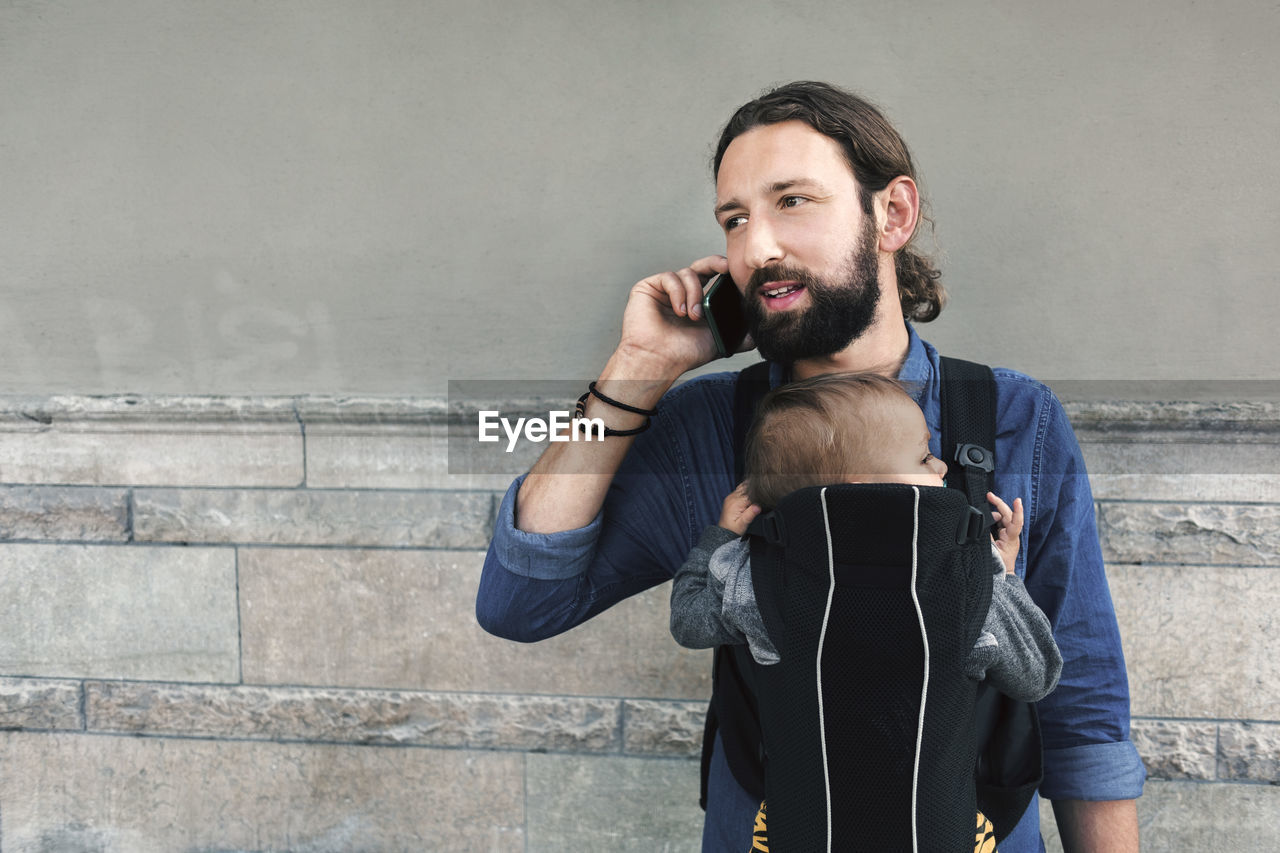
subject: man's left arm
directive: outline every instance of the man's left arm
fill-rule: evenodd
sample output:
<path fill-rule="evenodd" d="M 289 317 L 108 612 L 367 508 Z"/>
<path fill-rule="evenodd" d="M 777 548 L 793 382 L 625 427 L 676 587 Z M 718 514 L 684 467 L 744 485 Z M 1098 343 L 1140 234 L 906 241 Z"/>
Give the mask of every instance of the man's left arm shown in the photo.
<path fill-rule="evenodd" d="M 1129 691 L 1119 630 L 1104 570 L 1091 491 L 1080 449 L 1059 401 L 1045 388 L 1037 416 L 1037 436 L 1031 474 L 1036 501 L 1028 522 L 1026 585 L 1030 595 L 1048 616 L 1064 661 L 1059 687 L 1038 704 L 1044 741 L 1044 778 L 1040 794 L 1053 802 L 1066 853 L 1136 852 L 1138 835 L 1135 799 L 1141 795 L 1145 769 L 1129 737 Z"/>
<path fill-rule="evenodd" d="M 1059 799 L 1052 802 L 1060 837 L 1065 853 L 1136 853 L 1139 849 L 1139 838 L 1136 800 L 1091 801 Z"/>

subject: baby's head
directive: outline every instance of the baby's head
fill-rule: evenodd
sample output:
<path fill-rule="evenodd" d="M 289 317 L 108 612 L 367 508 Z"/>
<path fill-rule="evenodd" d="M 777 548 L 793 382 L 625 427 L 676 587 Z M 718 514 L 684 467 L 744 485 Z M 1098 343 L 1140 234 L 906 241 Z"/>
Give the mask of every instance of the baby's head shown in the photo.
<path fill-rule="evenodd" d="M 750 499 L 767 510 L 792 491 L 809 486 L 859 482 L 902 483 L 942 487 L 947 465 L 928 452 L 929 431 L 920 409 L 897 381 L 871 373 L 843 373 L 818 376 L 772 390 L 761 402 L 747 441 L 745 465 Z"/>

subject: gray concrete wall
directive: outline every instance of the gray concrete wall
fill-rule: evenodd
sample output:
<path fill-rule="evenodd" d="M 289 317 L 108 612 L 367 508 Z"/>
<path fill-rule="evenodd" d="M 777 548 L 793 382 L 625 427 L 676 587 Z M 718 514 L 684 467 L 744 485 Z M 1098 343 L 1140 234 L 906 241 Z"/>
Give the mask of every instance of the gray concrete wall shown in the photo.
<path fill-rule="evenodd" d="M 629 600 L 566 635 L 530 646 L 485 635 L 473 618 L 474 594 L 502 477 L 465 474 L 439 400 L 322 398 L 0 398 L 0 585 L 6 590 L 0 639 L 0 850 L 126 853 L 181 850 L 544 851 L 698 849 L 697 760 L 710 672 L 709 655 L 678 649 L 667 634 L 667 586 Z M 1273 404 L 1172 404 L 1107 402 L 1068 404 L 1092 472 L 1101 537 L 1130 669 L 1134 740 L 1152 776 L 1139 806 L 1145 851 L 1271 851 L 1280 847 L 1280 640 L 1271 628 L 1280 602 L 1280 408 Z"/>
<path fill-rule="evenodd" d="M 0 393 L 442 394 L 446 378 L 561 378 L 594 372 L 614 342 L 626 290 L 639 278 L 720 249 L 706 159 L 716 132 L 734 107 L 774 82 L 817 77 L 861 89 L 883 103 L 913 146 L 929 193 L 953 304 L 928 335 L 951 352 L 1023 369 L 1042 378 L 1275 378 L 1274 270 L 1280 267 L 1280 167 L 1271 152 L 1280 133 L 1280 17 L 1272 0 L 1048 3 L 861 3 L 779 0 L 704 3 L 577 0 L 438 2 L 327 0 L 172 2 L 165 0 L 3 0 L 0 16 Z"/>
<path fill-rule="evenodd" d="M 1275 636 L 1280 415 L 1274 385 L 1244 386 L 1226 380 L 1275 379 L 1280 169 L 1271 153 L 1280 131 L 1280 18 L 1272 2 L 872 4 L 754 0 L 736 3 L 506 2 L 0 0 L 0 395 L 0 577 L 6 589 L 0 644 L 0 850 L 502 850 L 695 849 L 695 756 L 709 663 L 666 638 L 665 589 L 626 603 L 564 638 L 520 648 L 482 634 L 470 608 L 500 478 L 450 474 L 442 402 L 448 379 L 590 378 L 614 343 L 626 290 L 639 277 L 720 249 L 707 164 L 714 135 L 735 106 L 775 82 L 816 77 L 860 89 L 881 102 L 909 140 L 921 165 L 953 304 L 925 334 L 946 351 L 1081 383 L 1073 411 L 1094 475 L 1101 528 L 1132 672 L 1136 741 L 1154 777 L 1140 806 L 1146 850 L 1276 850 L 1280 755 Z M 1096 379 L 1208 380 L 1177 392 L 1234 404 L 1168 405 L 1171 385 L 1101 386 Z"/>

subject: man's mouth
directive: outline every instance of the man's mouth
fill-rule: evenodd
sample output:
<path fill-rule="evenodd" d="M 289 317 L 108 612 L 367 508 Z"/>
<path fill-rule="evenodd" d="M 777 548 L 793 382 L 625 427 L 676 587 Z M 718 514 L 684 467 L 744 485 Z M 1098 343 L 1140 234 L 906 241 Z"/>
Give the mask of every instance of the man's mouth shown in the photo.
<path fill-rule="evenodd" d="M 802 285 L 791 283 L 780 286 L 771 288 L 767 286 L 762 288 L 762 294 L 768 298 L 778 298 L 802 288 Z"/>
<path fill-rule="evenodd" d="M 799 296 L 805 289 L 804 285 L 794 282 L 773 282 L 762 285 L 758 290 L 766 306 L 771 309 L 779 309 L 787 307 L 797 300 Z"/>

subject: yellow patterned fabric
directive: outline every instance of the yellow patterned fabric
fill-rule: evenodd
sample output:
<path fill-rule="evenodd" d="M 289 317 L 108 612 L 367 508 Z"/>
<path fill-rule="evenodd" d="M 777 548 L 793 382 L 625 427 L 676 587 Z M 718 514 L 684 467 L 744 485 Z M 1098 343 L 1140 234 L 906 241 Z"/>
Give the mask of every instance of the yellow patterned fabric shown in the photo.
<path fill-rule="evenodd" d="M 979 810 L 976 817 L 976 831 L 974 853 L 997 853 L 993 827 L 990 821 Z"/>
<path fill-rule="evenodd" d="M 998 853 L 993 827 L 990 821 L 979 811 L 976 816 L 976 829 L 974 849 L 974 853 Z M 766 819 L 766 803 L 762 802 L 755 819 L 752 841 L 751 853 L 768 853 L 769 849 L 767 840 Z"/>
<path fill-rule="evenodd" d="M 763 851 L 763 853 L 768 853 L 766 825 L 766 804 L 763 800 L 755 819 L 751 851 Z"/>

